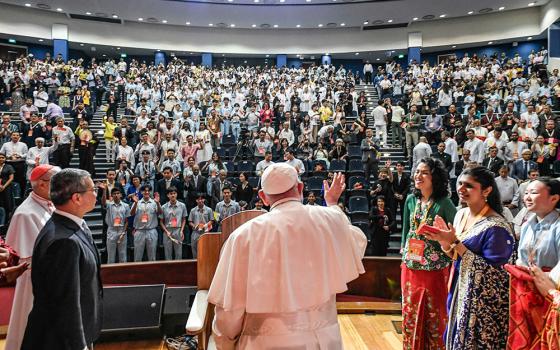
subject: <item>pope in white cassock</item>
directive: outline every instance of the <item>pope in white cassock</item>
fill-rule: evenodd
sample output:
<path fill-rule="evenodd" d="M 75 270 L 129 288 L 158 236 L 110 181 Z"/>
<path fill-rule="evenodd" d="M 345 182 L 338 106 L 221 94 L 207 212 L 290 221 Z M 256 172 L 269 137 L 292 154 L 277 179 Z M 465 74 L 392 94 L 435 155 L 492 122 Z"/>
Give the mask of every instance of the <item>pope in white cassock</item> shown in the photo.
<path fill-rule="evenodd" d="M 31 261 L 35 241 L 39 233 L 51 216 L 55 209 L 50 199 L 50 178 L 62 169 L 48 164 L 35 167 L 29 176 L 33 191 L 30 194 L 14 212 L 6 237 L 6 243 L 14 249 L 20 257 L 20 261 Z M 27 319 L 33 304 L 31 273 L 29 269 L 21 275 L 17 280 L 13 303 L 6 340 L 5 350 L 20 350 L 27 323 Z"/>
<path fill-rule="evenodd" d="M 364 270 L 362 262 L 367 242 L 365 235 L 359 228 L 353 226 L 336 204 L 345 187 L 344 175 L 336 173 L 331 186 L 325 182 L 325 200 L 328 207 L 302 205 L 303 186 L 294 167 L 283 163 L 277 163 L 270 166 L 263 172 L 259 194 L 265 204 L 271 206 L 271 211 L 244 224 L 234 231 L 223 246 L 219 263 L 208 294 L 208 301 L 216 305 L 213 331 L 218 349 L 299 349 L 342 349 L 342 344 L 336 309 L 335 295 L 347 290 L 347 283 L 358 277 Z"/>

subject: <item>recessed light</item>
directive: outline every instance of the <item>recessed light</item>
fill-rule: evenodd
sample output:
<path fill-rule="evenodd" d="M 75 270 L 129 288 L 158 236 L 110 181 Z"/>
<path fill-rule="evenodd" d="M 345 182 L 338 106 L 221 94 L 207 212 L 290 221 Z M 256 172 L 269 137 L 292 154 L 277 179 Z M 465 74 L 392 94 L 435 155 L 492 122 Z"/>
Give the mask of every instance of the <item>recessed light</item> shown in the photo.
<path fill-rule="evenodd" d="M 375 59 L 378 61 L 380 61 L 380 58 Z"/>
<path fill-rule="evenodd" d="M 533 38 L 534 37 L 530 36 L 526 39 L 528 40 L 532 40 Z"/>
<path fill-rule="evenodd" d="M 87 13 L 86 11 L 86 15 L 91 15 L 92 13 L 88 11 Z"/>
<path fill-rule="evenodd" d="M 323 24 L 318 24 L 318 27 L 323 27 Z"/>
<path fill-rule="evenodd" d="M 228 2 L 233 2 L 233 0 L 228 0 Z"/>
<path fill-rule="evenodd" d="M 235 24 L 230 24 L 230 28 L 231 26 L 232 28 L 236 26 Z"/>
<path fill-rule="evenodd" d="M 306 0 L 306 2 L 311 2 L 311 0 Z"/>
<path fill-rule="evenodd" d="M 115 49 L 119 50 L 122 48 L 118 47 Z"/>
<path fill-rule="evenodd" d="M 186 24 L 186 25 L 190 25 L 191 23 L 187 21 Z"/>
<path fill-rule="evenodd" d="M 257 25 L 256 24 L 252 24 L 251 27 L 255 28 Z"/>
<path fill-rule="evenodd" d="M 143 21 L 143 18 L 138 18 L 138 21 Z"/>
<path fill-rule="evenodd" d="M 27 7 L 31 7 L 32 5 L 29 3 L 25 3 L 26 8 Z"/>
<path fill-rule="evenodd" d="M 366 25 L 370 22 L 366 20 L 366 21 L 363 22 L 364 25 Z"/>
<path fill-rule="evenodd" d="M 82 43 L 80 43 L 80 46 L 84 46 L 84 44 Z"/>
<path fill-rule="evenodd" d="M 281 0 L 278 2 L 283 3 L 285 2 L 285 0 Z"/>
<path fill-rule="evenodd" d="M 43 42 L 45 40 L 41 39 L 38 39 L 39 42 Z"/>
<path fill-rule="evenodd" d="M 393 19 L 390 19 L 386 22 L 391 23 L 393 22 Z"/>
<path fill-rule="evenodd" d="M 501 11 L 505 9 L 505 7 L 501 6 L 503 7 L 499 7 L 498 10 Z"/>
<path fill-rule="evenodd" d="M 468 15 L 472 15 L 474 12 L 475 11 L 470 11 L 469 10 Z"/>
<path fill-rule="evenodd" d="M 301 26 L 302 25 L 298 24 L 297 23 L 296 28 L 300 28 Z"/>
<path fill-rule="evenodd" d="M 273 26 L 274 28 L 278 28 L 278 24 L 274 24 Z"/>
<path fill-rule="evenodd" d="M 270 55 L 268 54 L 266 55 L 267 59 Z"/>
<path fill-rule="evenodd" d="M 531 2 L 527 5 L 530 7 L 534 6 L 535 4 L 535 2 Z"/>
<path fill-rule="evenodd" d="M 117 19 L 118 17 L 118 15 L 114 14 L 113 13 L 112 18 Z"/>
<path fill-rule="evenodd" d="M 438 17 L 442 18 L 446 17 L 446 14 L 442 14 Z"/>
<path fill-rule="evenodd" d="M 213 26 L 213 23 L 210 23 L 207 25 L 212 26 Z"/>
<path fill-rule="evenodd" d="M 340 23 L 340 26 L 345 26 L 345 23 Z"/>
<path fill-rule="evenodd" d="M 62 12 L 64 10 L 62 8 L 58 8 L 56 9 L 58 12 Z"/>
<path fill-rule="evenodd" d="M 414 17 L 413 20 L 413 21 L 417 21 L 419 18 L 418 17 Z"/>
<path fill-rule="evenodd" d="M 104 54 L 101 56 L 105 57 L 108 55 Z"/>
<path fill-rule="evenodd" d="M 260 1 L 258 0 L 254 0 L 255 3 L 258 3 Z"/>
<path fill-rule="evenodd" d="M 158 49 L 155 51 L 159 52 L 162 50 Z"/>
<path fill-rule="evenodd" d="M 488 43 L 489 45 L 493 44 L 493 41 L 489 41 Z"/>
<path fill-rule="evenodd" d="M 166 24 L 168 21 L 166 20 L 162 20 L 162 23 Z"/>
<path fill-rule="evenodd" d="M 329 53 L 325 53 L 326 57 L 327 56 L 331 55 Z"/>
<path fill-rule="evenodd" d="M 452 48 L 456 48 L 456 45 L 453 45 Z"/>
<path fill-rule="evenodd" d="M 222 57 L 226 56 L 224 55 L 226 54 L 222 54 Z"/>
<path fill-rule="evenodd" d="M 359 55 L 359 52 L 356 52 L 355 54 L 356 56 Z"/>

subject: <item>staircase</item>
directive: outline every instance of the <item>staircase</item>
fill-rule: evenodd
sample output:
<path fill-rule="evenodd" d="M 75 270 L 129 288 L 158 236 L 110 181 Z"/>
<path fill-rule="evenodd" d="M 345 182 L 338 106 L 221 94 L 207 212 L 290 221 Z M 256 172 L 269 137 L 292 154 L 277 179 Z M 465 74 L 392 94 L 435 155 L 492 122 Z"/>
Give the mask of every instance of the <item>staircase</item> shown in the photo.
<path fill-rule="evenodd" d="M 376 107 L 379 99 L 376 88 L 372 85 L 359 84 L 361 85 L 356 85 L 356 90 L 358 94 L 362 91 L 364 91 L 368 101 L 366 111 L 369 121 L 367 126 L 375 130 L 372 114 L 373 109 Z M 385 144 L 385 147 L 381 148 L 381 155 L 380 167 L 382 167 L 387 160 L 391 160 L 394 165 L 398 161 L 405 161 L 405 172 L 410 172 L 410 166 L 406 160 L 403 147 L 388 147 Z M 396 213 L 397 227 L 390 237 L 388 253 L 389 256 L 400 256 L 399 250 L 400 251 L 402 227 L 402 222 L 401 213 Z M 389 125 L 387 128 L 387 137 L 388 141 L 392 139 L 392 132 Z M 391 170 L 395 171 L 394 166 Z M 401 143 L 405 143 L 403 139 Z"/>

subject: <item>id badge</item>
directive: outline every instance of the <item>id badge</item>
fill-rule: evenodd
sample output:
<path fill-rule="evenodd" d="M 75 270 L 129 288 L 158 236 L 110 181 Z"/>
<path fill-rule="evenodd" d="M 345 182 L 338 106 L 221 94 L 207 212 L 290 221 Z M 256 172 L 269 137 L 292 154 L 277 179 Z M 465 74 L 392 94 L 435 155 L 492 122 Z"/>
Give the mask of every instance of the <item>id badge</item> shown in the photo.
<path fill-rule="evenodd" d="M 146 213 L 145 213 L 141 215 L 141 223 L 148 223 L 149 219 L 149 215 Z"/>
<path fill-rule="evenodd" d="M 527 123 L 527 128 L 532 128 L 532 123 L 530 122 Z"/>
<path fill-rule="evenodd" d="M 425 242 L 421 240 L 417 239 L 410 239 L 408 248 L 407 257 L 410 260 L 418 262 L 421 262 L 424 254 L 425 246 Z"/>
<path fill-rule="evenodd" d="M 554 143 L 554 138 L 548 138 L 547 141 L 547 143 L 552 144 Z"/>
<path fill-rule="evenodd" d="M 536 162 L 540 164 L 544 162 L 544 157 L 543 155 L 539 155 L 536 161 Z"/>
<path fill-rule="evenodd" d="M 177 226 L 178 228 L 178 221 L 176 217 L 172 217 L 170 220 L 170 227 L 176 228 Z"/>
<path fill-rule="evenodd" d="M 510 119 L 507 120 L 507 125 L 510 126 L 512 125 L 513 121 Z"/>
<path fill-rule="evenodd" d="M 29 137 L 33 136 L 33 129 L 29 129 L 27 136 Z"/>
<path fill-rule="evenodd" d="M 265 154 L 265 148 L 261 147 L 258 148 L 258 153 L 261 154 Z"/>
<path fill-rule="evenodd" d="M 122 226 L 122 221 L 121 217 L 115 217 L 113 222 L 113 226 L 115 227 L 119 227 Z"/>

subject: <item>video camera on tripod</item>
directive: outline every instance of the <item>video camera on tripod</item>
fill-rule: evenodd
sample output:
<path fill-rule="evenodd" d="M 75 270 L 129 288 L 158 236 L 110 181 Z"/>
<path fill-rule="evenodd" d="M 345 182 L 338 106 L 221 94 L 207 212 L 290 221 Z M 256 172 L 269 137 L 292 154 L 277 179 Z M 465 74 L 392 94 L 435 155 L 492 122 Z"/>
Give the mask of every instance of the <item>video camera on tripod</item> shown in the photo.
<path fill-rule="evenodd" d="M 235 154 L 233 160 L 235 162 L 240 159 L 251 159 L 254 155 L 253 143 L 252 136 L 252 132 L 243 126 L 240 131 Z"/>

